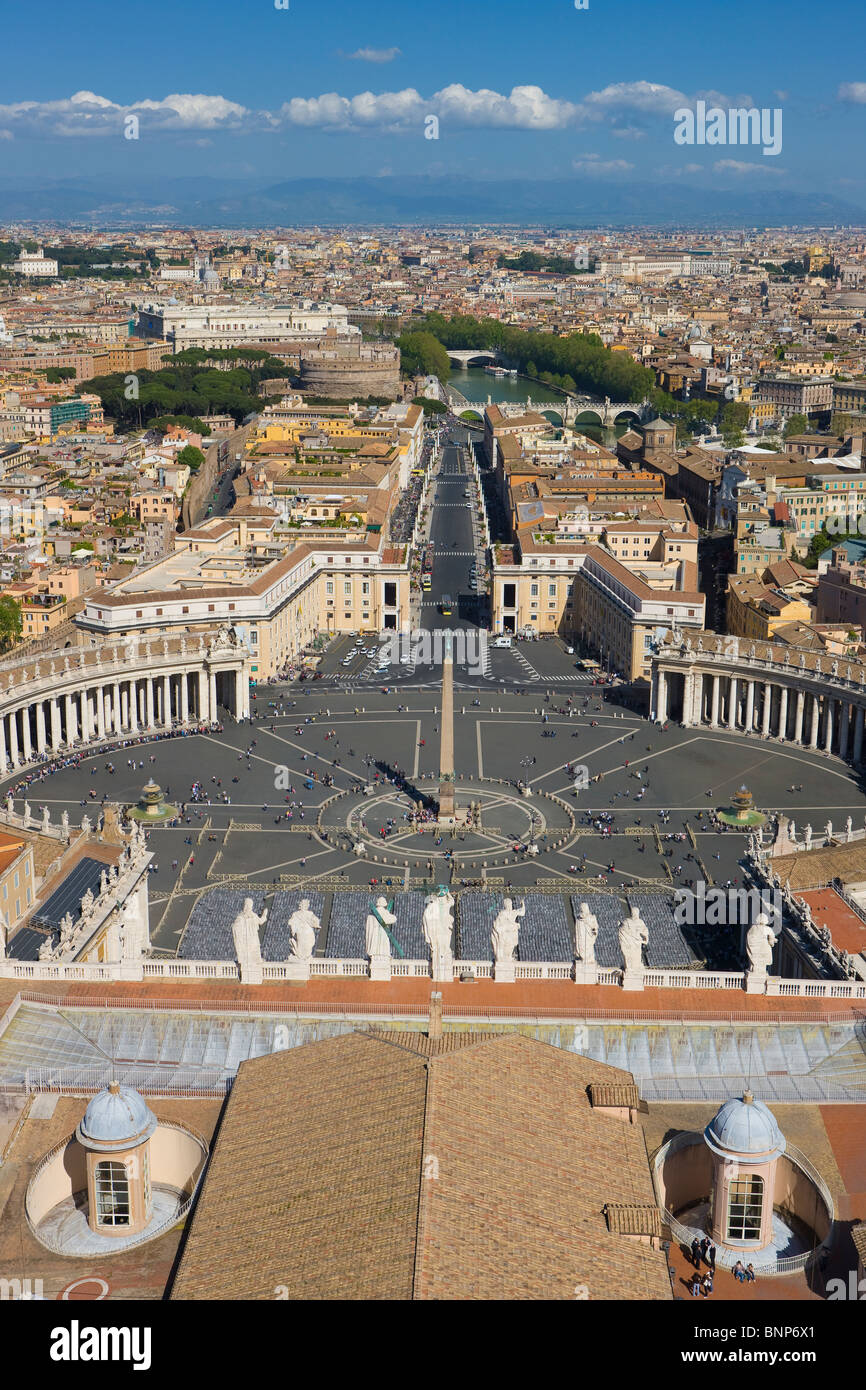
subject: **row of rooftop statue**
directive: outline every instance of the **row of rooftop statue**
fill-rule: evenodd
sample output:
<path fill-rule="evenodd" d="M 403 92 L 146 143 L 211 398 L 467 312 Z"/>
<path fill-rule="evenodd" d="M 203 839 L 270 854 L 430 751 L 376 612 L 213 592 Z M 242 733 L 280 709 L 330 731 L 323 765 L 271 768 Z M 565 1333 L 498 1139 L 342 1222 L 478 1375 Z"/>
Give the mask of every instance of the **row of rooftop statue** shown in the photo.
<path fill-rule="evenodd" d="M 442 885 L 436 893 L 428 894 L 422 918 L 422 933 L 430 950 L 433 980 L 451 981 L 454 969 L 454 896 Z M 386 898 L 380 895 L 369 907 L 365 922 L 365 953 L 370 962 L 370 979 L 390 979 L 393 945 L 402 953 L 392 930 L 398 920 Z M 518 906 L 507 896 L 494 919 L 490 935 L 496 980 L 512 980 L 518 955 L 520 924 L 526 913 L 525 901 Z M 304 898 L 288 920 L 291 942 L 288 964 L 290 978 L 309 979 L 312 959 L 321 926 L 320 918 L 312 911 L 309 899 Z M 234 946 L 242 977 L 252 978 L 263 967 L 259 933 L 267 918 L 267 909 L 257 914 L 251 897 L 247 897 L 232 925 Z M 624 980 L 641 978 L 644 969 L 643 952 L 649 941 L 648 929 L 634 906 L 619 925 L 618 941 L 623 963 Z M 595 947 L 599 931 L 599 921 L 584 901 L 576 918 L 574 933 L 576 979 L 598 978 Z M 751 983 L 762 984 L 771 966 L 777 938 L 766 913 L 761 913 L 748 931 L 746 941 Z"/>

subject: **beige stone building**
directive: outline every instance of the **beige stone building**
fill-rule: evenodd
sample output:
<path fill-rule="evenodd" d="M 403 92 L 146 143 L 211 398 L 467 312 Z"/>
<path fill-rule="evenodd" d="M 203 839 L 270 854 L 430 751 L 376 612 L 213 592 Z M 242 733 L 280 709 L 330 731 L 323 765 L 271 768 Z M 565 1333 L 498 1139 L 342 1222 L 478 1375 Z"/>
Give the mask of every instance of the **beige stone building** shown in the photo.
<path fill-rule="evenodd" d="M 200 632 L 221 624 L 233 627 L 252 653 L 251 676 L 259 681 L 277 673 L 321 632 L 401 630 L 409 623 L 409 572 L 407 547 L 389 545 L 373 532 L 364 542 L 343 540 L 336 532 L 333 538 L 297 541 L 288 551 L 275 541 L 276 517 L 272 512 L 254 510 L 230 519 L 216 518 L 176 537 L 174 552 L 105 590 L 90 595 L 78 622 L 86 631 L 106 637 L 153 636 Z"/>

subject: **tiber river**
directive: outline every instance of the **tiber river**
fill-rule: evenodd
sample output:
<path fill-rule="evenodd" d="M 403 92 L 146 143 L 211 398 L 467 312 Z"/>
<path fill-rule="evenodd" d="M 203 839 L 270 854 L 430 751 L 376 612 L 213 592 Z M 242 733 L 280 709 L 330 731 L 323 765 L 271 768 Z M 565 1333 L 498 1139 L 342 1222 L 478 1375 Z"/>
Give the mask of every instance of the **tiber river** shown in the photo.
<path fill-rule="evenodd" d="M 529 395 L 534 402 L 549 401 L 553 409 L 561 409 L 563 397 L 539 383 L 520 376 L 496 376 L 489 374 L 482 368 L 459 369 L 454 367 L 448 382 L 470 401 L 486 403 L 489 396 L 493 403 L 504 402 L 525 402 Z M 628 430 L 628 424 L 620 424 L 613 428 L 590 424 L 578 426 L 587 436 L 610 448 L 614 446 L 616 439 Z"/>

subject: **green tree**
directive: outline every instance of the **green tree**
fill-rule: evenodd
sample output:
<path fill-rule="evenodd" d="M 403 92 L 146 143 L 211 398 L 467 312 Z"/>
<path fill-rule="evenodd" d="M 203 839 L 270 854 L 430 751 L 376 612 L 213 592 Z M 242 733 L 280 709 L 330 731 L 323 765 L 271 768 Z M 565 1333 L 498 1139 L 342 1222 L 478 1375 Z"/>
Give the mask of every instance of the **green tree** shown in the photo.
<path fill-rule="evenodd" d="M 176 457 L 176 462 L 182 466 L 188 466 L 193 474 L 197 472 L 205 458 L 204 452 L 192 445 L 187 445 L 179 451 Z"/>
<path fill-rule="evenodd" d="M 721 412 L 719 425 L 724 441 L 728 447 L 737 447 L 744 442 L 744 427 L 748 424 L 749 412 L 749 405 L 745 402 L 738 402 L 730 401 L 725 403 Z"/>
<path fill-rule="evenodd" d="M 22 622 L 20 605 L 12 598 L 4 595 L 0 600 L 0 651 L 6 651 L 14 645 L 20 638 L 22 627 Z"/>
<path fill-rule="evenodd" d="M 405 375 L 436 375 L 441 382 L 447 381 L 451 370 L 450 361 L 446 349 L 438 338 L 428 331 L 419 331 L 401 335 L 397 341 L 401 356 L 401 369 Z"/>
<path fill-rule="evenodd" d="M 792 414 L 786 422 L 783 429 L 783 438 L 787 439 L 794 435 L 801 434 L 808 431 L 809 422 L 807 416 L 803 414 Z"/>

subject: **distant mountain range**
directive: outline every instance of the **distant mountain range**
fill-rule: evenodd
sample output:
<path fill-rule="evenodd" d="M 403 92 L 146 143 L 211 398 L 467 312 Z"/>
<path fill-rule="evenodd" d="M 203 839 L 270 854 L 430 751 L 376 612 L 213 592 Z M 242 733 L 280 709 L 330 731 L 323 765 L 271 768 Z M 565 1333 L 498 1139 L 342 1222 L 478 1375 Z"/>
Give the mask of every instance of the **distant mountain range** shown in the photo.
<path fill-rule="evenodd" d="M 368 224 L 513 224 L 584 228 L 606 226 L 746 227 L 866 225 L 866 209 L 832 196 L 765 187 L 736 190 L 687 186 L 678 181 L 618 182 L 579 177 L 557 180 L 461 179 L 457 177 L 389 176 L 378 178 L 296 178 L 264 186 L 255 181 L 170 178 L 132 189 L 106 177 L 52 182 L 0 179 L 0 222 L 94 223 L 101 226 L 136 226 L 146 223 L 226 227 Z"/>

